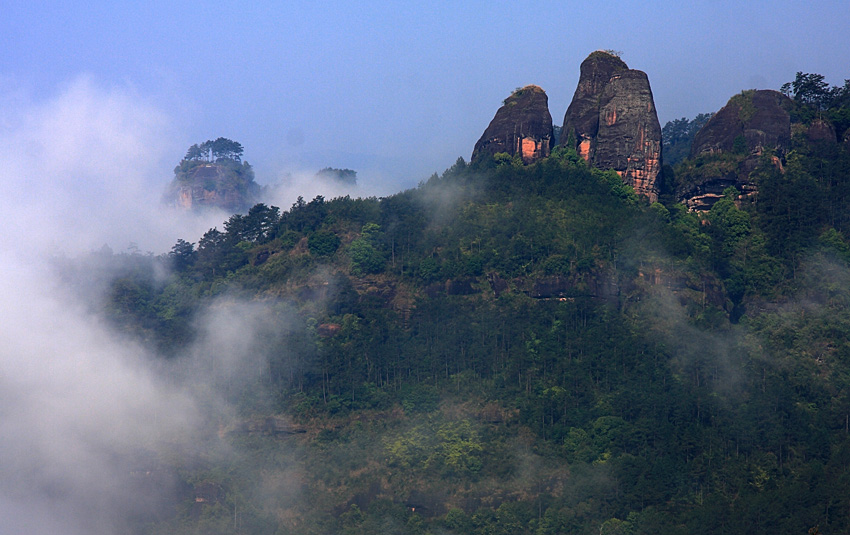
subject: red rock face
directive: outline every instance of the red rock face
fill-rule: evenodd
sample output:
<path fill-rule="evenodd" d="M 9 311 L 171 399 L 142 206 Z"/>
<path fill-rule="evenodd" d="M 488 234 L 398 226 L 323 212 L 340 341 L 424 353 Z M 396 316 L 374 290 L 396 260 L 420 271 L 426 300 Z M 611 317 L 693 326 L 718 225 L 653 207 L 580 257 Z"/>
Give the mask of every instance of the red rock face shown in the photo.
<path fill-rule="evenodd" d="M 208 208 L 220 208 L 232 212 L 245 211 L 255 202 L 259 194 L 259 187 L 252 178 L 248 179 L 241 177 L 231 169 L 215 163 L 208 163 L 192 168 L 182 180 L 175 178 L 164 196 L 164 200 L 180 209 L 193 210 L 202 210 Z"/>
<path fill-rule="evenodd" d="M 529 85 L 515 92 L 505 100 L 505 104 L 499 109 L 490 124 L 476 144 L 472 156 L 473 161 L 485 155 L 493 155 L 499 153 L 507 153 L 512 156 L 519 155 L 524 163 L 528 164 L 548 156 L 550 152 L 552 140 L 554 136 L 552 121 L 548 108 L 548 98 L 543 90 L 537 86 Z"/>
<path fill-rule="evenodd" d="M 607 53 L 598 51 L 593 53 L 582 63 L 580 80 L 572 101 L 565 116 L 561 145 L 572 144 L 579 154 L 593 166 L 602 169 L 613 169 L 639 194 L 647 197 L 652 201 L 658 200 L 657 180 L 661 167 L 661 132 L 648 79 L 644 72 L 630 69 L 620 58 Z"/>

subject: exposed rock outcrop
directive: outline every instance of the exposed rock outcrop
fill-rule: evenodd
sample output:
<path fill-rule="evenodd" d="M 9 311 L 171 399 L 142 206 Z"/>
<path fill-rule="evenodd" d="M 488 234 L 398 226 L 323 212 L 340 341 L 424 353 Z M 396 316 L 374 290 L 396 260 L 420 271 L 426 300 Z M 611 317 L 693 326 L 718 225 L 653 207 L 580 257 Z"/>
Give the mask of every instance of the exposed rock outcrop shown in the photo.
<path fill-rule="evenodd" d="M 791 134 L 789 109 L 794 105 L 790 99 L 777 91 L 769 90 L 750 90 L 734 96 L 722 109 L 717 112 L 695 136 L 691 152 L 692 157 L 706 153 L 739 152 L 744 151 L 760 154 L 766 150 L 777 151 L 784 155 L 790 144 Z"/>
<path fill-rule="evenodd" d="M 566 113 L 560 144 L 574 147 L 587 162 L 600 169 L 613 169 L 639 194 L 655 201 L 658 195 L 657 178 L 661 168 L 661 131 L 648 78 L 644 72 L 630 68 L 618 57 L 607 52 L 595 51 L 582 62 L 579 82 L 572 101 Z"/>
<path fill-rule="evenodd" d="M 217 208 L 232 212 L 244 212 L 258 201 L 260 194 L 260 186 L 254 182 L 252 168 L 246 163 L 227 161 L 197 163 L 184 160 L 175 170 L 175 177 L 165 194 L 164 201 L 178 208 L 197 211 L 209 208 Z"/>
<path fill-rule="evenodd" d="M 587 161 L 592 161 L 595 154 L 600 112 L 600 97 L 603 91 L 613 76 L 628 70 L 628 66 L 618 57 L 601 51 L 597 51 L 589 55 L 582 63 L 580 67 L 580 79 L 572 100 L 565 115 L 560 142 L 562 146 L 572 142 L 581 156 Z"/>
<path fill-rule="evenodd" d="M 766 158 L 775 166 L 782 168 L 784 156 L 789 149 L 791 142 L 791 121 L 789 112 L 793 107 L 793 102 L 787 97 L 774 90 L 748 90 L 732 97 L 726 105 L 714 115 L 696 135 L 691 150 L 691 163 L 686 162 L 681 170 L 680 184 L 676 192 L 677 197 L 693 211 L 707 211 L 722 196 L 725 189 L 734 185 L 744 200 L 757 192 L 757 188 L 750 176 Z M 828 125 L 824 134 L 824 125 L 813 125 L 806 135 L 829 136 Z M 831 135 L 835 138 L 834 129 Z"/>
<path fill-rule="evenodd" d="M 832 123 L 825 119 L 818 118 L 813 120 L 806 130 L 806 137 L 809 142 L 814 142 L 837 143 L 836 131 Z"/>
<path fill-rule="evenodd" d="M 473 161 L 482 156 L 503 153 L 520 156 L 523 162 L 527 164 L 548 156 L 554 139 L 553 123 L 548 107 L 548 98 L 544 90 L 535 85 L 528 85 L 513 92 L 504 102 L 475 146 L 472 156 Z"/>

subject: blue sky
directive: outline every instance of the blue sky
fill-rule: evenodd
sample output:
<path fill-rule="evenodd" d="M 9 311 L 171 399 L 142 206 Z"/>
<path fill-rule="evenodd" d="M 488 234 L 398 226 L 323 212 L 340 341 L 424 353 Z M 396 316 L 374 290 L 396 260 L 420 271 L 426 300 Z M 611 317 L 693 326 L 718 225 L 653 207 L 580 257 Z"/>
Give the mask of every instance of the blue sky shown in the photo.
<path fill-rule="evenodd" d="M 560 124 L 576 86 L 581 61 L 594 49 L 618 49 L 629 66 L 648 73 L 662 125 L 668 120 L 719 109 L 732 95 L 746 88 L 777 88 L 800 71 L 821 73 L 833 85 L 850 76 L 850 4 L 846 0 L 746 2 L 708 1 L 682 2 L 322 2 L 221 2 L 217 5 L 151 0 L 144 2 L 42 2 L 10 0 L 0 20 L 0 102 L 23 109 L 59 98 L 82 78 L 99 92 L 122 94 L 163 116 L 162 184 L 190 144 L 222 135 L 241 142 L 260 182 L 273 183 L 287 172 L 312 171 L 328 166 L 358 169 L 361 183 L 387 192 L 409 187 L 452 164 L 459 155 L 466 158 L 502 101 L 515 88 L 532 82 L 546 89 L 555 123 Z"/>

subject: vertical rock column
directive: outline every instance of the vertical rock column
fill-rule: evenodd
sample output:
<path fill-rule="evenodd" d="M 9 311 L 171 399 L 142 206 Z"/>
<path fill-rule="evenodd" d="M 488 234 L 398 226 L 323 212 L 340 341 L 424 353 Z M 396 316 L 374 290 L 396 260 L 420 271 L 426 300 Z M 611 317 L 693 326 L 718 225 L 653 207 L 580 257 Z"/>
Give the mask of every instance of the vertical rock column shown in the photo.
<path fill-rule="evenodd" d="M 602 51 L 595 51 L 582 62 L 579 82 L 572 101 L 566 112 L 561 140 L 562 145 L 571 145 L 589 164 L 601 169 L 613 169 L 641 195 L 648 197 L 651 202 L 657 200 L 657 178 L 661 168 L 661 131 L 648 78 L 642 71 L 630 69 L 618 56 Z"/>

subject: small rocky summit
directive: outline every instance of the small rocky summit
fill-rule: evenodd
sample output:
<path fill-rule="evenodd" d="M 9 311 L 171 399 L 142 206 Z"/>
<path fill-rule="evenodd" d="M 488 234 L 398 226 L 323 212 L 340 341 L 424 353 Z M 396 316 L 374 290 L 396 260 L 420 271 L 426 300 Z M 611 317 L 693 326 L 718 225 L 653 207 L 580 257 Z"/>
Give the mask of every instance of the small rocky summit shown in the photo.
<path fill-rule="evenodd" d="M 757 186 L 750 177 L 765 156 L 770 158 L 774 165 L 780 168 L 791 143 L 792 133 L 790 111 L 794 105 L 793 101 L 781 93 L 771 90 L 746 90 L 732 97 L 725 106 L 716 113 L 695 136 L 691 151 L 692 165 L 686 166 L 682 173 L 682 183 L 676 194 L 680 201 L 685 203 L 691 211 L 708 211 L 727 188 L 734 185 L 743 199 L 757 193 Z M 807 133 L 810 138 L 835 138 L 834 130 L 830 130 L 831 125 L 813 124 Z"/>
<path fill-rule="evenodd" d="M 506 153 L 512 156 L 519 155 L 524 163 L 528 164 L 548 156 L 554 139 L 553 123 L 548 107 L 548 98 L 543 89 L 535 85 L 528 85 L 514 91 L 504 102 L 475 146 L 472 156 L 473 161 L 484 155 L 494 155 L 498 153 Z"/>
<path fill-rule="evenodd" d="M 258 201 L 261 187 L 254 181 L 253 169 L 248 163 L 241 160 L 243 150 L 241 144 L 224 138 L 218 139 L 189 147 L 187 154 L 175 169 L 175 176 L 165 193 L 163 201 L 181 209 L 196 211 L 211 208 L 222 209 L 232 213 L 246 211 Z"/>
<path fill-rule="evenodd" d="M 746 151 L 759 155 L 765 151 L 777 151 L 783 154 L 787 150 L 791 140 L 791 124 L 789 110 L 794 106 L 790 99 L 777 91 L 769 90 L 748 90 L 732 97 L 726 105 L 714 115 L 695 136 L 691 151 L 692 158 L 707 153 L 711 154 Z"/>
<path fill-rule="evenodd" d="M 613 169 L 639 194 L 655 201 L 658 195 L 657 178 L 661 168 L 661 131 L 648 78 L 644 72 L 628 68 L 624 61 L 610 52 L 597 51 L 590 54 L 581 64 L 579 82 L 572 101 L 565 115 L 560 144 L 574 147 L 587 162 L 600 169 Z"/>

